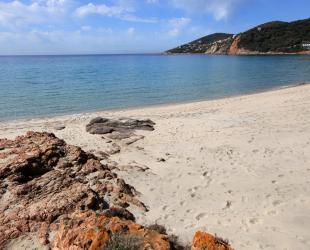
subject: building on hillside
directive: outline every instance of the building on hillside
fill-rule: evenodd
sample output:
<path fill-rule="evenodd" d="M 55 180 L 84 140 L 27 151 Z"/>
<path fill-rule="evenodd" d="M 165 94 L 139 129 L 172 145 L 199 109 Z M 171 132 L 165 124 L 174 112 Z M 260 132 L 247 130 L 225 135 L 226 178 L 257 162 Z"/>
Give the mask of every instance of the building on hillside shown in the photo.
<path fill-rule="evenodd" d="M 310 50 L 310 41 L 303 41 L 302 43 L 302 47 L 306 49 Z"/>

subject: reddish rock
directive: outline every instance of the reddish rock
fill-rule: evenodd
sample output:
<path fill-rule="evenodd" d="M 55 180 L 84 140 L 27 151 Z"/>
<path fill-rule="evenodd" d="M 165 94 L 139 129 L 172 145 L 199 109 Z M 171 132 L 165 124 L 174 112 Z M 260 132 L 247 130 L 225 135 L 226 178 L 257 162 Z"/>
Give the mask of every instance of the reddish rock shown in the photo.
<path fill-rule="evenodd" d="M 205 232 L 198 231 L 194 236 L 192 243 L 192 250 L 233 250 L 226 241 L 223 240 L 217 237 Z"/>
<path fill-rule="evenodd" d="M 109 170 L 107 166 L 101 164 L 98 158 L 91 154 L 85 152 L 78 147 L 69 145 L 52 134 L 46 133 L 29 132 L 24 136 L 18 137 L 14 140 L 0 139 L 0 250 L 9 245 L 9 249 L 20 249 L 24 242 L 22 237 L 26 236 L 28 247 L 46 245 L 46 249 L 100 250 L 115 240 L 115 236 L 122 237 L 116 240 L 129 240 L 130 244 L 138 244 L 139 248 L 146 250 L 170 250 L 170 244 L 167 236 L 153 230 L 134 223 L 134 216 L 126 208 L 133 205 L 147 212 L 146 206 L 137 199 L 135 189 Z M 233 250 L 230 246 L 222 240 L 207 233 L 197 232 L 193 240 L 192 250 Z"/>
<path fill-rule="evenodd" d="M 239 48 L 238 46 L 241 38 L 240 36 L 237 36 L 233 41 L 229 49 L 228 50 L 228 54 L 230 55 L 234 55 L 238 54 Z"/>
<path fill-rule="evenodd" d="M 62 215 L 68 215 L 79 210 L 91 210 L 99 212 L 103 212 L 112 207 L 126 207 L 133 204 L 146 212 L 146 207 L 135 197 L 136 193 L 135 189 L 119 178 L 98 160 L 94 155 L 86 153 L 78 147 L 69 145 L 52 134 L 44 133 L 29 132 L 24 136 L 18 137 L 14 140 L 0 139 L 0 145 L 1 149 L 0 154 L 0 250 L 4 247 L 8 240 L 16 238 L 28 232 L 40 232 L 41 243 L 48 244 L 48 231 L 52 228 L 57 228 L 58 219 Z M 124 214 L 130 217 L 127 210 Z"/>
<path fill-rule="evenodd" d="M 170 250 L 170 244 L 166 235 L 162 235 L 155 231 L 147 229 L 131 221 L 125 220 L 115 217 L 110 218 L 106 216 L 96 214 L 95 212 L 90 211 L 82 213 L 75 213 L 70 215 L 65 218 L 61 219 L 59 231 L 56 236 L 52 247 L 56 250 L 67 249 L 84 250 L 82 249 L 95 250 L 104 249 L 113 235 L 121 235 L 129 237 L 134 237 L 135 241 L 139 242 L 140 249 L 157 250 Z"/>

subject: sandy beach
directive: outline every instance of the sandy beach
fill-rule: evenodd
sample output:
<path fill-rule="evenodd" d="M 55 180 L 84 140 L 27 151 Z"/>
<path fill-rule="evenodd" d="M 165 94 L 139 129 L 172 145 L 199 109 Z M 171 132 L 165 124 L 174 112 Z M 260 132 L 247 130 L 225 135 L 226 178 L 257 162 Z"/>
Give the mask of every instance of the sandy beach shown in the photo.
<path fill-rule="evenodd" d="M 68 143 L 76 145 L 87 151 L 95 153 L 121 150 L 102 162 L 115 165 L 117 173 L 141 193 L 141 200 L 150 208 L 148 213 L 135 212 L 138 222 L 145 224 L 157 223 L 165 225 L 170 233 L 179 236 L 180 240 L 185 243 L 190 241 L 194 232 L 201 229 L 228 239 L 235 249 L 253 250 L 257 249 L 310 250 L 310 84 L 255 94 L 207 101 L 152 107 L 71 115 L 0 123 L 0 138 L 14 138 L 30 130 L 51 132 Z M 98 116 L 113 118 L 125 117 L 136 118 L 148 118 L 156 123 L 154 131 L 137 131 L 136 142 L 120 141 L 113 141 L 101 135 L 92 135 L 86 132 L 85 127 L 89 120 Z M 64 125 L 65 129 L 56 131 L 55 126 Z"/>

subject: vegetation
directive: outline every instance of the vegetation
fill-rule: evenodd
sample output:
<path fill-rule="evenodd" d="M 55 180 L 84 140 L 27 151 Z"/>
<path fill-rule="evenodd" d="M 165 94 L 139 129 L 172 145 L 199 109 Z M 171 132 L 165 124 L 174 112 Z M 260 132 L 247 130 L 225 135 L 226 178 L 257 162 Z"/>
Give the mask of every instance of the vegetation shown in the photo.
<path fill-rule="evenodd" d="M 208 35 L 193 41 L 187 44 L 182 45 L 178 47 L 167 51 L 167 53 L 205 53 L 208 48 L 215 42 L 222 40 L 229 39 L 227 38 L 232 38 L 233 34 L 219 33 L 213 33 L 215 34 Z"/>
<path fill-rule="evenodd" d="M 165 227 L 156 223 L 157 224 L 153 224 L 147 227 L 147 229 L 155 231 L 161 234 L 167 235 L 167 232 Z"/>
<path fill-rule="evenodd" d="M 243 33 L 241 33 L 241 38 L 238 47 L 253 51 L 266 52 L 272 51 L 275 52 L 282 52 L 291 53 L 298 52 L 303 50 L 302 45 L 302 41 L 310 41 L 310 19 L 306 19 L 289 23 L 285 22 L 272 22 L 261 25 Z"/>
<path fill-rule="evenodd" d="M 302 46 L 302 41 L 310 41 L 310 19 L 295 21 L 290 23 L 286 22 L 276 21 L 263 24 L 249 30 L 240 34 L 240 40 L 238 44 L 238 48 L 248 50 L 248 51 L 265 53 L 269 52 L 280 53 L 297 53 L 305 50 Z M 201 38 L 173 49 L 167 51 L 166 53 L 199 53 L 222 54 L 226 54 L 228 51 L 234 40 L 232 34 L 220 33 L 216 33 Z"/>
<path fill-rule="evenodd" d="M 110 239 L 104 247 L 104 249 L 102 250 L 138 250 L 143 249 L 142 239 L 138 237 L 135 237 L 131 235 L 123 234 L 113 234 L 110 238 Z"/>
<path fill-rule="evenodd" d="M 112 234 L 110 237 L 109 241 L 107 242 L 102 250 L 142 250 L 144 249 L 143 244 L 143 238 L 136 236 L 131 235 L 124 233 L 118 233 L 116 234 Z M 185 246 L 179 242 L 179 240 L 177 236 L 173 235 L 168 235 L 164 226 L 156 224 L 154 224 L 147 227 L 148 230 L 152 230 L 157 232 L 161 234 L 167 235 L 170 244 L 171 250 L 190 250 L 191 246 L 189 245 Z"/>

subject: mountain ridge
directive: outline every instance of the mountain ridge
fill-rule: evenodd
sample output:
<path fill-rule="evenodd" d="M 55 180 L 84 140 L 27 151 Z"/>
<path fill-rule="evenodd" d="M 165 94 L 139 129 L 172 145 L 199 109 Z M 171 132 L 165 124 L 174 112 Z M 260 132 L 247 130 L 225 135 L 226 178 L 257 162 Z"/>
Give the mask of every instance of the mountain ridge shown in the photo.
<path fill-rule="evenodd" d="M 310 18 L 306 19 L 291 22 L 273 21 L 261 24 L 241 33 L 235 35 L 227 33 L 216 33 L 208 35 L 164 52 L 166 54 L 213 54 L 236 55 L 268 54 L 310 54 L 310 47 L 308 41 L 310 41 Z"/>

